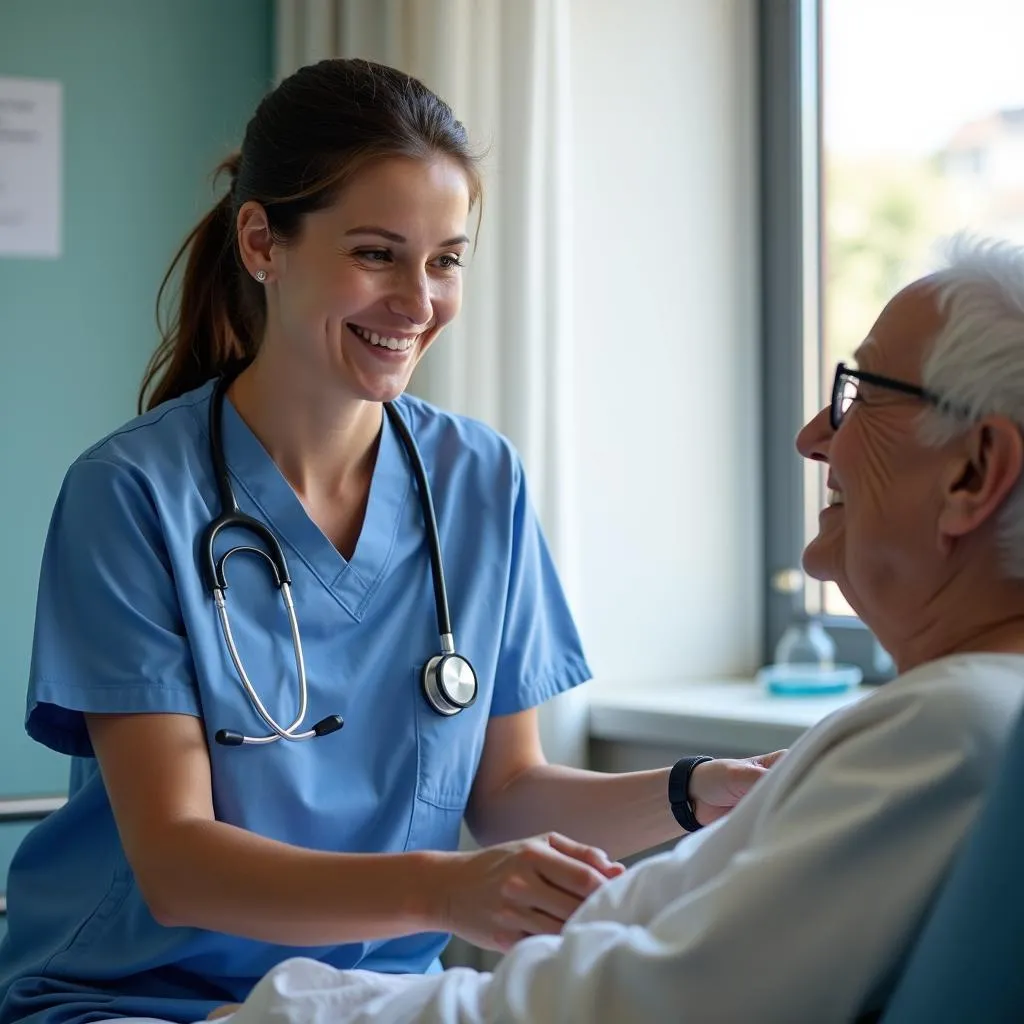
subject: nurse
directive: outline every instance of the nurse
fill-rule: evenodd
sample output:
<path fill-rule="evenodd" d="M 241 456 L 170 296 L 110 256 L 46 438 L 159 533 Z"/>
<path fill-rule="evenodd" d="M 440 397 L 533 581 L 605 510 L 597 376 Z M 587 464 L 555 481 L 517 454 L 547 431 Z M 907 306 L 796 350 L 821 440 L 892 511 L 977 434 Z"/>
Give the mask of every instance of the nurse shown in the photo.
<path fill-rule="evenodd" d="M 556 932 L 582 900 L 623 868 L 613 860 L 725 814 L 773 760 L 681 762 L 672 769 L 611 776 L 547 765 L 539 745 L 536 707 L 590 675 L 513 447 L 493 431 L 404 394 L 415 365 L 459 310 L 472 214 L 480 200 L 479 172 L 462 127 L 444 103 L 411 77 L 367 62 L 334 60 L 301 69 L 265 97 L 248 125 L 240 154 L 225 163 L 231 187 L 187 239 L 167 278 L 180 274 L 179 303 L 143 385 L 143 414 L 87 450 L 66 474 L 51 521 L 41 571 L 26 724 L 32 738 L 72 758 L 69 802 L 30 833 L 13 860 L 9 881 L 9 932 L 0 950 L 0 1021 L 81 1022 L 135 1015 L 188 1022 L 238 1000 L 276 963 L 296 955 L 383 972 L 433 972 L 450 933 L 501 950 L 527 935 Z M 212 542 L 214 563 L 223 568 L 230 635 L 209 586 L 208 527 L 235 503 L 260 533 L 228 525 Z M 428 492 L 432 498 L 454 641 L 438 623 Z M 278 588 L 268 558 L 277 543 L 286 561 L 290 587 Z M 457 851 L 463 816 L 483 849 Z M 425 676 L 453 646 L 461 659 Z M 283 597 L 293 601 L 297 640 Z"/>

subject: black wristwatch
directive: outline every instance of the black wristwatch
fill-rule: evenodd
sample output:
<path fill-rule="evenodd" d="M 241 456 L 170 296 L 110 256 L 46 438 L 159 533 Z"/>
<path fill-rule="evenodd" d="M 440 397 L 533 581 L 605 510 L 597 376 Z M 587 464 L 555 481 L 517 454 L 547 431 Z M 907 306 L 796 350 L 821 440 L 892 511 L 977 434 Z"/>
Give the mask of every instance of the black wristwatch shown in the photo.
<path fill-rule="evenodd" d="M 703 827 L 696 817 L 689 797 L 689 783 L 693 770 L 700 764 L 714 759 L 705 755 L 696 755 L 682 758 L 676 762 L 670 772 L 668 784 L 668 796 L 673 815 L 682 828 L 688 832 L 695 832 Z"/>

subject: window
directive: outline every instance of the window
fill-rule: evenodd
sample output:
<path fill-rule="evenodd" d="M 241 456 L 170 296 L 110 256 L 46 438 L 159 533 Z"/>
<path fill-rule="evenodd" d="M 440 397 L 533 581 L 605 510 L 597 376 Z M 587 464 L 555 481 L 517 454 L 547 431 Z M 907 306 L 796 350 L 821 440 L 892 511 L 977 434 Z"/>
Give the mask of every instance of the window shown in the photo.
<path fill-rule="evenodd" d="M 795 457 L 791 442 L 801 423 L 823 405 L 837 360 L 848 359 L 891 294 L 935 265 L 940 241 L 961 229 L 1024 242 L 1024 76 L 1020 75 L 1019 40 L 1024 38 L 1024 3 L 1007 0 L 761 0 L 761 91 L 764 233 L 768 606 L 768 652 L 793 613 L 793 598 L 772 584 L 784 570 L 799 565 L 799 551 L 816 532 L 825 474 Z M 870 677 L 885 674 L 885 657 L 834 586 L 809 581 L 801 596 L 807 612 L 823 616 L 844 657 L 860 663 Z"/>

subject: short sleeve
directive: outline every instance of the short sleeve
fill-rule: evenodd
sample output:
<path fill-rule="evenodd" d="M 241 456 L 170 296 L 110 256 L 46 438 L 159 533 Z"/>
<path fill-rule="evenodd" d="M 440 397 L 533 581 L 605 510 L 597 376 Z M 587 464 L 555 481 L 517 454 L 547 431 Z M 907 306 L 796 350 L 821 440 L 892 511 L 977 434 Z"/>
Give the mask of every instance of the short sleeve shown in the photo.
<path fill-rule="evenodd" d="M 25 728 L 33 739 L 59 752 L 76 756 L 93 756 L 83 713 L 169 712 L 201 715 L 192 659 L 159 520 L 143 483 L 129 469 L 93 458 L 76 461 L 65 478 L 48 529 L 40 573 Z"/>
<path fill-rule="evenodd" d="M 591 672 L 584 655 L 579 635 L 542 529 L 530 499 L 524 472 L 517 457 L 514 493 L 511 560 L 508 589 L 491 711 L 493 715 L 510 714 L 536 705 L 591 678 Z"/>

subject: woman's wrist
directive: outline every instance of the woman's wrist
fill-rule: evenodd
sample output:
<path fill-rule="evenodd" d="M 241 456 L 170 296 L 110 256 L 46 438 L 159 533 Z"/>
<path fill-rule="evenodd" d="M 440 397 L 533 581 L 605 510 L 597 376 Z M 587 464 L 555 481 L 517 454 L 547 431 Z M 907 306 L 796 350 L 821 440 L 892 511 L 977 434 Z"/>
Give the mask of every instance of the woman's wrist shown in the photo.
<path fill-rule="evenodd" d="M 409 855 L 412 859 L 408 866 L 411 884 L 409 896 L 409 910 L 420 931 L 452 932 L 451 896 L 454 881 L 459 875 L 458 864 L 466 858 L 464 853 L 445 851 L 417 851 Z"/>

